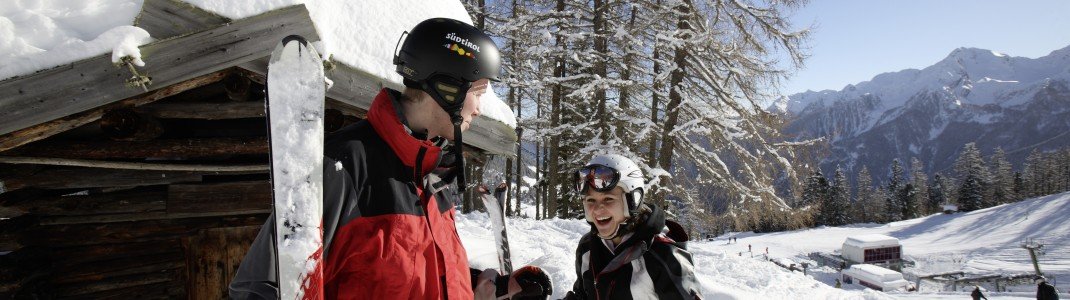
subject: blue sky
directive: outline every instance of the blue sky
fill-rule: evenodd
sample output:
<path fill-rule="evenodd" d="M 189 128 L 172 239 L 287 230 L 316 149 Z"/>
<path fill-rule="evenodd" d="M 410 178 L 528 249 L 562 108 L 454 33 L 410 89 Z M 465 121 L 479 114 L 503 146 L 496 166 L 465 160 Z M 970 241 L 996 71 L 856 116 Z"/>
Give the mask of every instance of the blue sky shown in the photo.
<path fill-rule="evenodd" d="M 1013 56 L 1036 58 L 1070 45 L 1070 0 L 1023 1 L 909 0 L 896 1 L 836 0 L 811 0 L 811 3 L 795 12 L 792 18 L 794 27 L 800 28 L 810 25 L 815 26 L 809 45 L 811 57 L 805 62 L 805 66 L 782 86 L 781 93 L 788 95 L 808 90 L 841 89 L 846 85 L 869 80 L 877 74 L 911 68 L 920 69 L 938 62 L 957 47 L 971 47 L 993 50 Z"/>

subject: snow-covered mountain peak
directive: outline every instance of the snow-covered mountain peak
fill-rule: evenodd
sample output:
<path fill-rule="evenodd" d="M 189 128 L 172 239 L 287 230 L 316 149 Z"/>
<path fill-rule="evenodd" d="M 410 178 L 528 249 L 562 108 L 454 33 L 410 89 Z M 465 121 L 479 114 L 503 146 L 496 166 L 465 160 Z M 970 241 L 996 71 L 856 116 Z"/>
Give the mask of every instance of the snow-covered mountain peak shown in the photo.
<path fill-rule="evenodd" d="M 876 108 L 891 109 L 905 105 L 912 97 L 923 92 L 947 92 L 948 96 L 956 98 L 947 101 L 981 105 L 1005 102 L 1005 92 L 1012 88 L 1019 88 L 1051 78 L 1070 78 L 1070 47 L 1052 51 L 1049 55 L 1035 59 L 1015 57 L 992 50 L 967 47 L 961 47 L 951 51 L 945 58 L 923 69 L 908 69 L 878 74 L 870 80 L 848 85 L 838 91 L 827 90 L 818 92 L 810 91 L 791 95 L 784 99 L 779 100 L 769 107 L 770 111 L 799 115 L 809 111 L 818 111 L 838 101 L 856 101 L 868 94 L 880 100 Z"/>
<path fill-rule="evenodd" d="M 1052 51 L 1049 55 L 1037 58 L 1016 57 L 984 49 L 962 47 L 953 50 L 943 59 L 930 66 L 920 69 L 908 69 L 876 75 L 871 80 L 845 86 L 842 90 L 798 93 L 777 101 L 774 111 L 787 114 L 792 118 L 784 132 L 802 138 L 828 137 L 832 144 L 832 156 L 823 165 L 833 166 L 837 164 L 858 167 L 858 163 L 881 168 L 894 158 L 904 162 L 915 156 L 936 170 L 945 169 L 963 143 L 976 142 L 989 150 L 999 146 L 1005 149 L 1016 149 L 1040 143 L 1056 145 L 1062 142 L 1051 142 L 1051 134 L 1070 130 L 1063 114 L 1070 111 L 1070 78 L 1070 47 Z"/>
<path fill-rule="evenodd" d="M 943 61 L 956 61 L 960 62 L 965 61 L 990 61 L 1001 60 L 1005 61 L 1010 58 L 1010 56 L 996 51 L 984 49 L 968 47 L 961 47 L 953 50 Z"/>

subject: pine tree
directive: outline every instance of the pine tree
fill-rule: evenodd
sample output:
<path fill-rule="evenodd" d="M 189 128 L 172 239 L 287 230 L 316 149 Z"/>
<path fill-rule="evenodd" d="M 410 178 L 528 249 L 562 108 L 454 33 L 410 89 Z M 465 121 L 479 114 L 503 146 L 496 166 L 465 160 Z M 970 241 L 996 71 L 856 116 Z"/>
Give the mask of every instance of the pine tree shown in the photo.
<path fill-rule="evenodd" d="M 1027 190 L 1025 181 L 1021 172 L 1016 171 L 1014 174 L 1013 195 L 1016 197 L 1013 199 L 1015 202 L 1020 201 L 1026 198 Z"/>
<path fill-rule="evenodd" d="M 855 200 L 851 208 L 852 214 L 852 222 L 858 223 L 871 222 L 875 221 L 872 213 L 873 209 L 872 207 L 873 191 L 872 179 L 866 166 L 863 166 L 857 175 L 856 194 Z"/>
<path fill-rule="evenodd" d="M 918 158 L 914 157 L 911 161 L 911 179 L 916 192 L 912 198 L 910 199 L 913 204 L 912 209 L 918 216 L 934 213 L 933 211 L 929 211 L 925 204 L 927 200 L 929 192 L 928 185 L 928 178 L 925 172 L 923 163 Z"/>
<path fill-rule="evenodd" d="M 960 211 L 970 211 L 978 209 L 985 208 L 984 192 L 988 183 L 988 173 L 979 151 L 976 147 L 974 143 L 968 143 L 964 147 L 958 159 L 955 164 L 955 169 L 961 183 L 959 188 L 958 199 Z"/>
<path fill-rule="evenodd" d="M 1058 177 L 1062 182 L 1062 187 L 1059 191 L 1070 191 L 1070 148 L 1066 148 L 1061 152 L 1062 157 L 1059 162 L 1061 162 L 1059 167 L 1060 171 Z"/>
<path fill-rule="evenodd" d="M 898 199 L 903 202 L 901 202 L 902 216 L 903 219 L 912 219 L 918 217 L 918 213 L 917 209 L 918 205 L 917 199 L 918 189 L 914 187 L 913 183 L 908 183 L 900 190 Z"/>
<path fill-rule="evenodd" d="M 986 202 L 986 206 L 993 206 L 1012 202 L 1016 197 L 1014 194 L 1014 179 L 1011 165 L 1006 159 L 1005 152 L 998 146 L 990 161 L 991 184 L 989 189 L 991 192 L 986 194 L 989 196 Z"/>
<path fill-rule="evenodd" d="M 838 226 L 848 224 L 849 187 L 847 183 L 846 177 L 843 172 L 842 168 L 837 167 L 831 186 L 829 188 L 829 195 L 825 198 L 826 202 L 821 208 L 821 219 L 824 225 L 833 226 Z"/>
<path fill-rule="evenodd" d="M 827 202 L 829 188 L 828 185 L 827 180 L 819 170 L 813 172 L 807 179 L 803 194 L 803 199 L 798 205 L 799 208 L 810 209 L 819 213 L 815 213 L 815 225 L 824 225 L 825 221 L 820 215 L 821 205 Z"/>
<path fill-rule="evenodd" d="M 1030 198 L 1044 195 L 1043 188 L 1046 179 L 1043 169 L 1043 158 L 1041 152 L 1035 148 L 1027 158 L 1023 170 L 1024 192 L 1021 198 Z"/>
<path fill-rule="evenodd" d="M 889 194 L 886 189 L 880 188 L 874 188 L 871 198 L 869 207 L 871 212 L 870 216 L 873 222 L 878 223 L 892 222 L 886 218 L 888 217 L 886 211 L 890 210 L 887 207 L 888 203 L 887 199 Z"/>
<path fill-rule="evenodd" d="M 928 213 L 930 214 L 939 212 L 943 210 L 942 206 L 948 203 L 944 193 L 945 187 L 944 185 L 946 180 L 938 172 L 934 177 L 929 188 L 929 194 L 926 205 Z"/>
<path fill-rule="evenodd" d="M 903 213 L 904 209 L 903 205 L 906 201 L 900 198 L 900 194 L 903 184 L 903 170 L 898 159 L 893 159 L 891 169 L 891 176 L 888 184 L 886 188 L 885 201 L 885 222 L 891 222 L 903 220 Z"/>
<path fill-rule="evenodd" d="M 1057 188 L 1056 192 L 1070 191 L 1070 148 L 1066 148 L 1061 151 L 1059 151 L 1054 154 L 1059 156 L 1058 161 L 1054 175 L 1057 180 Z"/>
<path fill-rule="evenodd" d="M 967 176 L 960 187 L 959 192 L 959 210 L 966 212 L 983 208 L 983 187 L 977 177 L 973 176 Z"/>
<path fill-rule="evenodd" d="M 1061 179 L 1059 177 L 1059 172 L 1058 168 L 1061 163 L 1059 160 L 1061 157 L 1057 151 L 1045 152 L 1043 155 L 1043 168 L 1042 168 L 1045 180 L 1044 181 L 1042 191 L 1043 191 L 1042 195 L 1049 195 L 1057 193 L 1062 190 L 1060 188 Z"/>

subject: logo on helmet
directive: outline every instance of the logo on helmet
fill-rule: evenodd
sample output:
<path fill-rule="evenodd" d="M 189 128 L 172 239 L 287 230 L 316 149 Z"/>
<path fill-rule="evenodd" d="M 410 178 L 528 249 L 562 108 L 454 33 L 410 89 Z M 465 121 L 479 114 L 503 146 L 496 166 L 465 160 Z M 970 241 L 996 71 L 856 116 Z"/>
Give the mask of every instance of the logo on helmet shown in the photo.
<path fill-rule="evenodd" d="M 467 39 L 457 36 L 454 32 L 453 34 L 452 32 L 447 34 L 445 38 L 449 40 L 453 41 L 459 44 L 472 49 L 476 52 L 480 52 L 480 50 L 479 46 L 472 43 Z M 462 55 L 464 55 L 463 52 Z"/>
<path fill-rule="evenodd" d="M 444 46 L 451 51 L 456 53 L 462 56 L 465 56 L 470 58 L 475 59 L 473 53 L 469 51 L 465 51 L 464 48 L 460 47 L 456 44 L 445 44 Z"/>

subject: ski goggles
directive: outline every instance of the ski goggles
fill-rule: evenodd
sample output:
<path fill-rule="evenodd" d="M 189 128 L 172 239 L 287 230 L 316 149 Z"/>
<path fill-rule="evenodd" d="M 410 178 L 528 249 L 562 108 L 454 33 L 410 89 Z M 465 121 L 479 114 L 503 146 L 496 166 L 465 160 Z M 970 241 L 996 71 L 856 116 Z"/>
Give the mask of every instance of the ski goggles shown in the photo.
<path fill-rule="evenodd" d="M 595 164 L 583 167 L 573 174 L 574 187 L 577 192 L 581 194 L 586 193 L 589 188 L 593 188 L 596 192 L 607 192 L 613 189 L 621 179 L 620 172 L 613 168 L 602 165 Z"/>

